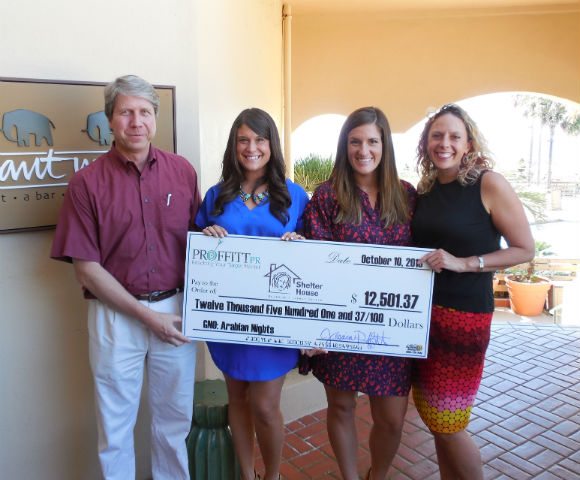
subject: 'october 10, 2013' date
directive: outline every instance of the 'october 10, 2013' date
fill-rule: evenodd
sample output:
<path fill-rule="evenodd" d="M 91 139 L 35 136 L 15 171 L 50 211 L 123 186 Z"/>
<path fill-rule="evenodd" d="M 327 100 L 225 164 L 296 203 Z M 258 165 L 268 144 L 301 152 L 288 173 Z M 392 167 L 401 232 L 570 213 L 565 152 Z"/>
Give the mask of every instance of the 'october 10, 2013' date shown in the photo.
<path fill-rule="evenodd" d="M 393 308 L 398 309 L 406 309 L 413 310 L 415 307 L 419 298 L 419 295 L 394 293 L 385 292 L 365 291 L 364 295 L 365 299 L 364 303 L 368 306 Z"/>

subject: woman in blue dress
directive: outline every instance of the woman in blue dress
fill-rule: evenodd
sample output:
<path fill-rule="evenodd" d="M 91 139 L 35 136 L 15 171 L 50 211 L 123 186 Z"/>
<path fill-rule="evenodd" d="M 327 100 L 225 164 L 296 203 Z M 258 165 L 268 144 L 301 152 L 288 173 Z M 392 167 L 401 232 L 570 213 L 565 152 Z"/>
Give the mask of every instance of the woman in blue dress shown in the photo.
<path fill-rule="evenodd" d="M 207 192 L 196 218 L 196 224 L 206 235 L 221 237 L 232 234 L 273 237 L 289 240 L 305 238 L 296 232 L 302 230 L 302 214 L 309 198 L 303 188 L 285 178 L 285 165 L 281 149 L 278 131 L 272 118 L 263 110 L 252 108 L 241 112 L 232 125 L 223 159 L 221 181 Z M 254 479 L 254 434 L 257 439 L 265 467 L 265 480 L 278 479 L 284 438 L 284 427 L 280 404 L 281 391 L 286 373 L 297 365 L 299 350 L 274 347 L 217 343 L 211 342 L 208 347 L 214 362 L 224 374 L 229 398 L 229 419 L 234 445 L 241 468 L 242 480 Z"/>

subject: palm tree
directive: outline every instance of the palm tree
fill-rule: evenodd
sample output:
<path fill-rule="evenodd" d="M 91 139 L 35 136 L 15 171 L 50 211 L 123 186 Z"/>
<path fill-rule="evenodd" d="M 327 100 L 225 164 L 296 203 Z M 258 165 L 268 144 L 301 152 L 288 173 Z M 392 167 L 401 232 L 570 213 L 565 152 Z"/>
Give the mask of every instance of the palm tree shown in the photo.
<path fill-rule="evenodd" d="M 549 146 L 548 151 L 547 188 L 550 189 L 552 172 L 553 144 L 556 127 L 564 128 L 570 124 L 572 129 L 575 124 L 567 108 L 563 103 L 544 97 L 527 94 L 515 96 L 514 105 L 522 110 L 525 117 L 539 120 L 542 127 L 548 126 L 549 132 Z M 538 168 L 537 183 L 540 183 L 540 175 L 541 159 L 539 159 Z"/>
<path fill-rule="evenodd" d="M 576 110 L 578 111 L 573 112 L 565 118 L 561 126 L 564 131 L 570 135 L 576 135 L 580 134 L 580 110 Z"/>

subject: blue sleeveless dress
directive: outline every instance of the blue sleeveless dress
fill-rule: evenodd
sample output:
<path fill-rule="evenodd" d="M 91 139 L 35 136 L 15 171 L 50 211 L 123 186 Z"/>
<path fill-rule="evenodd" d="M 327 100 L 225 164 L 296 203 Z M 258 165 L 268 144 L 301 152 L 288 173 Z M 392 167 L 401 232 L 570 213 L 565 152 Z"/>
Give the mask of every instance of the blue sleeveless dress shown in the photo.
<path fill-rule="evenodd" d="M 217 216 L 212 215 L 215 201 L 220 190 L 221 184 L 214 185 L 207 193 L 196 217 L 196 225 L 201 228 L 216 224 L 224 228 L 231 234 L 272 237 L 280 237 L 284 232 L 302 231 L 302 214 L 308 202 L 308 196 L 302 187 L 286 179 L 292 203 L 288 210 L 289 221 L 285 226 L 269 212 L 269 201 L 264 201 L 250 211 L 239 196 L 225 205 L 223 214 Z M 221 371 L 234 379 L 248 381 L 266 381 L 275 379 L 285 374 L 297 365 L 300 350 L 285 348 L 208 342 L 207 344 L 214 363 Z"/>

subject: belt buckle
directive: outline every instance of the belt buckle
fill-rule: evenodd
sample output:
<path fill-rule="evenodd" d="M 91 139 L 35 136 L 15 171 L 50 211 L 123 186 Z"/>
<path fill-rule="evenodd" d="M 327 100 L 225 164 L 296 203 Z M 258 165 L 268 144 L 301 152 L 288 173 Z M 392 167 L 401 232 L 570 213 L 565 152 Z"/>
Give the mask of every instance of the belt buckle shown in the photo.
<path fill-rule="evenodd" d="M 154 292 L 150 292 L 148 296 L 148 301 L 149 303 L 153 303 L 157 301 L 158 297 L 159 297 L 165 292 L 159 291 L 152 291 Z"/>

